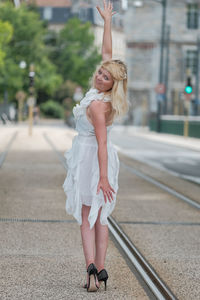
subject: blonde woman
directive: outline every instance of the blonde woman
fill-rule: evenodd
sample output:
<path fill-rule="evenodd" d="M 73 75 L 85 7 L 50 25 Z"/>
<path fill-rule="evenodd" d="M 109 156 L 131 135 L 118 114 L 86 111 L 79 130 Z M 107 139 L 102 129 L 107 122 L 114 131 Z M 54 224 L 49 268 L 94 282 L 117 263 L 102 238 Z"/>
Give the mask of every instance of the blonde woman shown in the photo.
<path fill-rule="evenodd" d="M 93 292 L 98 290 L 100 282 L 104 282 L 106 290 L 106 283 L 108 278 L 108 274 L 104 267 L 105 260 L 108 243 L 108 222 L 107 218 L 112 212 L 115 206 L 118 187 L 118 182 L 119 162 L 117 154 L 109 138 L 109 133 L 114 119 L 126 113 L 128 106 L 126 98 L 127 80 L 127 72 L 125 64 L 119 60 L 112 60 L 111 20 L 114 13 L 112 3 L 104 1 L 104 10 L 97 6 L 99 12 L 104 21 L 104 28 L 102 50 L 102 62 L 94 74 L 93 78 L 92 87 L 81 101 L 73 110 L 76 121 L 76 129 L 78 132 L 73 141 L 72 148 L 65 153 L 68 167 L 68 173 L 63 186 L 65 192 L 67 196 L 66 205 L 66 211 L 74 216 L 80 225 L 83 249 L 86 263 L 87 275 L 87 283 L 85 286 L 88 292 Z"/>

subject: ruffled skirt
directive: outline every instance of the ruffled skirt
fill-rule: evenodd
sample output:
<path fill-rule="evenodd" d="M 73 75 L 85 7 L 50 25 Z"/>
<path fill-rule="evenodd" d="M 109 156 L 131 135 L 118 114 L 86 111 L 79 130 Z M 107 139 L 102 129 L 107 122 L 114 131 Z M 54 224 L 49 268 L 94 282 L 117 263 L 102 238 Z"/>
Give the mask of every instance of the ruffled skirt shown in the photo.
<path fill-rule="evenodd" d="M 102 206 L 100 221 L 103 226 L 108 224 L 107 218 L 112 212 L 115 206 L 118 186 L 119 161 L 116 149 L 115 149 L 109 140 L 107 144 L 108 160 L 108 179 L 110 184 L 115 191 L 113 194 L 113 201 L 105 203 L 102 190 L 97 195 L 97 187 L 99 180 L 98 146 L 97 143 L 96 136 L 86 136 L 78 135 L 74 137 L 71 149 L 65 152 L 64 157 L 65 155 L 67 166 L 67 176 L 64 182 L 63 187 L 65 193 L 67 197 L 66 202 L 66 211 L 74 217 L 81 226 L 82 222 L 82 206 L 83 204 L 91 207 L 88 219 L 91 228 L 93 227 L 97 219 L 99 210 Z"/>

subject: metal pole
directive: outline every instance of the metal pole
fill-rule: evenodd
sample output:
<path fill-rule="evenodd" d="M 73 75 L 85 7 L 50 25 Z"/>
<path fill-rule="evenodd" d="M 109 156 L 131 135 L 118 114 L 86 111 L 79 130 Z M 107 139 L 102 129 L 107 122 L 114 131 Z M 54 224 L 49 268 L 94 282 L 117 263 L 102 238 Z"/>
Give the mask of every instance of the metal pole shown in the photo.
<path fill-rule="evenodd" d="M 196 80 L 196 85 L 195 94 L 196 104 L 197 102 L 196 107 L 196 114 L 199 115 L 200 115 L 200 103 L 199 90 L 200 68 L 200 36 L 199 34 L 197 41 L 197 63 Z"/>
<path fill-rule="evenodd" d="M 168 88 L 169 72 L 169 61 L 170 45 L 170 25 L 167 25 L 166 42 L 166 60 L 165 77 L 165 88 L 166 86 L 165 95 L 165 99 L 164 114 L 167 114 L 168 112 Z"/>
<path fill-rule="evenodd" d="M 160 2 L 162 5 L 162 15 L 161 32 L 160 49 L 160 61 L 159 78 L 159 82 L 160 84 L 163 83 L 163 75 L 164 57 L 164 49 L 165 35 L 166 17 L 166 12 L 167 0 L 162 0 L 162 2 Z M 161 105 L 160 100 L 157 100 L 157 132 L 160 132 L 161 124 L 160 116 L 161 112 Z M 164 100 L 165 98 L 165 92 L 164 94 Z"/>
<path fill-rule="evenodd" d="M 165 34 L 166 18 L 166 12 L 167 0 L 162 0 L 161 5 L 162 3 L 162 20 L 161 35 L 160 52 L 160 62 L 159 79 L 159 83 L 163 83 L 163 76 L 164 54 L 164 50 Z"/>

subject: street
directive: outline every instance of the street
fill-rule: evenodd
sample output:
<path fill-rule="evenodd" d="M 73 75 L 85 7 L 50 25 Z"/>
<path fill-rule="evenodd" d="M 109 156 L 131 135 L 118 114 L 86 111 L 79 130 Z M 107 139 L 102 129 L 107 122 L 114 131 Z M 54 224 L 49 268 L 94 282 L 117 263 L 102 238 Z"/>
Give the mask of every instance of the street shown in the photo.
<path fill-rule="evenodd" d="M 170 144 L 165 141 L 152 139 L 150 135 L 146 137 L 146 136 L 142 134 L 126 132 L 126 129 L 124 129 L 124 134 L 122 134 L 122 130 L 120 127 L 116 127 L 112 132 L 111 136 L 113 143 L 117 146 L 118 150 L 127 155 L 135 159 L 146 163 L 162 170 L 165 170 L 169 172 L 174 175 L 190 180 L 199 184 L 200 182 L 200 146 L 199 151 L 185 148 L 181 146 Z"/>

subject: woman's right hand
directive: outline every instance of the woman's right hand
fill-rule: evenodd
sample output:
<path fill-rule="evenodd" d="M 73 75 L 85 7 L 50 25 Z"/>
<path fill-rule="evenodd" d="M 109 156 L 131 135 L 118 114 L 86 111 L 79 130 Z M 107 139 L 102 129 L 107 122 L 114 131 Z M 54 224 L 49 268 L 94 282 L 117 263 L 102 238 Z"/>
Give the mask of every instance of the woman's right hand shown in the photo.
<path fill-rule="evenodd" d="M 108 5 L 105 0 L 103 2 L 104 6 L 104 10 L 101 10 L 101 9 L 98 5 L 97 8 L 101 16 L 104 20 L 104 21 L 106 20 L 110 20 L 114 14 L 115 14 L 117 13 L 112 11 L 113 9 L 113 5 L 109 0 Z"/>
<path fill-rule="evenodd" d="M 97 194 L 99 194 L 100 190 L 101 189 L 103 193 L 104 197 L 105 204 L 107 202 L 107 198 L 110 203 L 113 199 L 113 195 L 111 194 L 116 192 L 114 190 L 110 185 L 107 177 L 102 177 L 104 178 L 100 178 L 97 188 Z"/>

